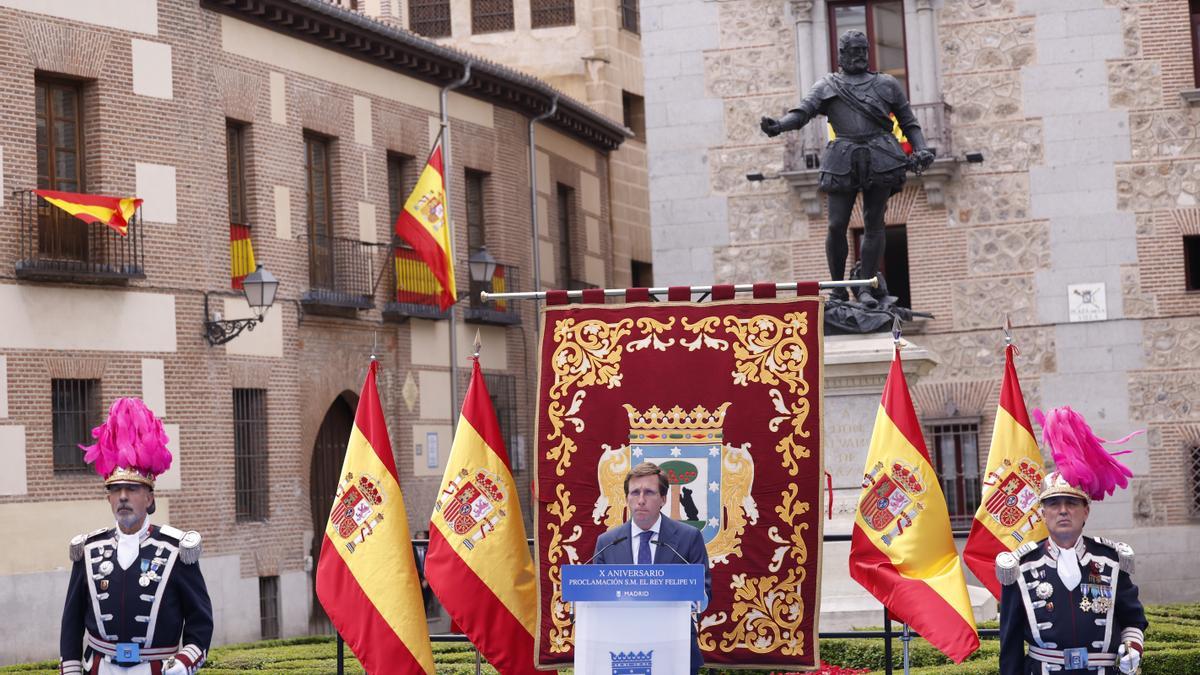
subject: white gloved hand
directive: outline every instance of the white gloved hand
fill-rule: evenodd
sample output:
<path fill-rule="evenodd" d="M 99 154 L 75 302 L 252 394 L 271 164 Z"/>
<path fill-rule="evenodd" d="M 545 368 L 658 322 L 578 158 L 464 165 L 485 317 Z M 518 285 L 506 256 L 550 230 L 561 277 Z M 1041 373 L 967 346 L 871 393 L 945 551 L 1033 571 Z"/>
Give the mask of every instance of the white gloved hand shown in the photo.
<path fill-rule="evenodd" d="M 162 675 L 188 675 L 188 667 L 179 661 L 175 661 L 175 663 L 169 668 L 163 670 Z"/>
<path fill-rule="evenodd" d="M 1121 672 L 1127 674 L 1136 673 L 1141 661 L 1141 654 L 1137 649 L 1129 648 L 1123 643 L 1118 649 L 1118 654 L 1119 658 L 1118 667 Z"/>

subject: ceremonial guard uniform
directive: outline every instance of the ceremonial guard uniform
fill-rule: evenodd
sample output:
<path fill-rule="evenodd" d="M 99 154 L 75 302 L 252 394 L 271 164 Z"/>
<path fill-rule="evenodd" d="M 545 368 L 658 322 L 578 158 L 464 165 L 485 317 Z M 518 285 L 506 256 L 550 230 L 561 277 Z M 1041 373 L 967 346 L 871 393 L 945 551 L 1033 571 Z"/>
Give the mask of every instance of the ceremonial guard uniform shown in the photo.
<path fill-rule="evenodd" d="M 1034 409 L 1034 416 L 1043 428 L 1043 442 L 1050 448 L 1059 470 L 1046 475 L 1038 498 L 1050 537 L 996 556 L 996 575 L 1002 586 L 1000 602 L 1000 675 L 1065 675 L 1137 673 L 1148 625 L 1133 579 L 1134 553 L 1128 544 L 1082 535 L 1092 502 L 1126 485 L 1132 473 L 1105 451 L 1080 415 L 1068 407 L 1053 409 L 1047 416 Z"/>
<path fill-rule="evenodd" d="M 126 673 L 130 675 L 193 675 L 205 661 L 213 630 L 212 607 L 200 569 L 201 537 L 197 532 L 150 524 L 147 514 L 153 512 L 153 478 L 170 466 L 170 456 L 160 422 L 136 399 L 118 399 L 106 424 L 97 428 L 98 444 L 88 448 L 88 458 L 104 476 L 118 526 L 75 536 L 70 543 L 70 556 L 73 562 L 62 620 L 60 638 L 61 673 Z M 148 499 L 149 507 L 139 514 L 128 502 L 127 492 Z M 122 445 L 132 445 L 140 452 L 115 453 Z"/>
<path fill-rule="evenodd" d="M 997 575 L 1003 586 L 1001 601 L 1002 675 L 1038 673 L 1115 673 L 1119 646 L 1127 642 L 1143 644 L 1147 621 L 1131 576 L 1134 565 L 1134 552 L 1127 544 L 1082 535 L 1074 549 L 1081 572 L 1081 583 L 1073 590 L 1068 590 L 1056 571 L 1061 549 L 1050 539 L 1025 544 L 1012 553 L 1001 553 L 997 560 Z M 1028 655 L 1022 655 L 1022 643 L 1028 643 Z M 1085 668 L 1069 667 L 1086 663 Z"/>

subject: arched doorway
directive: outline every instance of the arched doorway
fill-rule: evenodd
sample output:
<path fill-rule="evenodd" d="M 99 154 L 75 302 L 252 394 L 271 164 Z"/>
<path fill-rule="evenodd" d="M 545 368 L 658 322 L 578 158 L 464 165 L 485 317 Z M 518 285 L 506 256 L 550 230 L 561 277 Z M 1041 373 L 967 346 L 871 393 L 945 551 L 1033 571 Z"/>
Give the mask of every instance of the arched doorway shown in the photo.
<path fill-rule="evenodd" d="M 315 587 L 316 571 L 325 530 L 354 421 L 354 407 L 350 401 L 356 397 L 351 392 L 345 392 L 336 398 L 327 411 L 319 429 L 314 444 L 310 474 L 310 503 L 314 534 L 311 554 L 313 562 L 312 611 L 310 618 L 310 633 L 332 633 L 332 626 L 317 598 Z"/>

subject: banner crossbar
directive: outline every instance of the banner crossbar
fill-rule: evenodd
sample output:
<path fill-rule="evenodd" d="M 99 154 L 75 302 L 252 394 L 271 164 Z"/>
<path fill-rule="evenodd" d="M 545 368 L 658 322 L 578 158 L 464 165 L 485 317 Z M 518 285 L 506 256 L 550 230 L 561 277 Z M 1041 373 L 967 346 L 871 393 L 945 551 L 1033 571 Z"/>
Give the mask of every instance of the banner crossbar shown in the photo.
<path fill-rule="evenodd" d="M 546 298 L 546 291 L 493 293 L 481 290 L 480 297 L 482 302 L 516 300 L 540 300 Z M 868 280 L 818 281 L 818 287 L 822 289 L 864 287 L 862 286 L 878 287 L 878 276 Z M 621 288 L 602 288 L 604 297 L 623 297 L 629 289 Z M 691 294 L 707 294 L 713 291 L 714 285 L 697 285 L 687 287 Z M 795 282 L 775 283 L 775 291 L 795 291 L 799 284 Z M 672 287 L 651 287 L 646 290 L 650 296 L 663 296 L 668 294 Z M 734 293 L 748 293 L 753 291 L 757 284 L 734 284 Z M 568 290 L 565 295 L 569 299 L 580 299 L 584 297 L 585 290 Z"/>

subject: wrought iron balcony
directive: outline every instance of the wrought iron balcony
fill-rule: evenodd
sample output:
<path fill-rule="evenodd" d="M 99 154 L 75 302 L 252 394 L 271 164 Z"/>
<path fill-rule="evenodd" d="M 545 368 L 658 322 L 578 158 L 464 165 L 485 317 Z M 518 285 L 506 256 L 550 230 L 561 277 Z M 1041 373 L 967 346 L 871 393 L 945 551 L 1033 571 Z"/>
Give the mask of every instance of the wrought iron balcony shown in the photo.
<path fill-rule="evenodd" d="M 316 235 L 308 237 L 309 255 L 309 288 L 302 294 L 301 301 L 307 308 L 319 312 L 323 309 L 346 310 L 364 310 L 374 307 L 373 293 L 375 277 L 372 257 L 374 244 L 345 238 Z"/>
<path fill-rule="evenodd" d="M 144 237 L 140 207 L 128 224 L 127 234 L 123 235 L 102 223 L 86 223 L 50 204 L 30 190 L 18 190 L 11 194 L 18 204 L 19 230 L 19 255 L 14 271 L 18 278 L 36 280 L 83 281 L 125 285 L 129 280 L 145 278 L 144 261 Z"/>
<path fill-rule="evenodd" d="M 801 130 L 786 137 L 783 170 L 778 174 L 799 192 L 807 214 L 814 217 L 821 215 L 821 201 L 817 188 L 819 177 L 821 155 L 828 140 L 828 131 L 824 118 L 817 118 Z M 930 206 L 943 206 L 945 184 L 956 176 L 961 159 L 955 156 L 951 141 L 950 113 L 953 108 L 944 102 L 912 104 L 913 113 L 921 127 L 929 147 L 935 151 L 937 159 L 920 177 L 909 176 L 923 185 Z"/>
<path fill-rule="evenodd" d="M 464 313 L 464 321 L 474 323 L 501 325 L 514 325 L 520 323 L 520 317 L 514 302 L 504 300 L 484 302 L 480 301 L 480 292 L 498 293 L 507 292 L 520 286 L 519 268 L 507 265 L 497 264 L 491 280 L 484 282 L 471 281 L 469 285 L 469 301 Z"/>
<path fill-rule="evenodd" d="M 442 288 L 430 269 L 411 247 L 404 244 L 393 245 L 392 268 L 393 266 L 391 299 L 384 305 L 383 314 L 386 319 L 401 320 L 412 317 L 428 319 L 448 319 L 449 311 L 440 309 L 439 304 Z"/>

